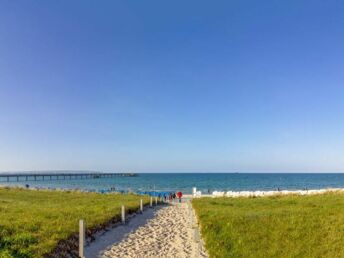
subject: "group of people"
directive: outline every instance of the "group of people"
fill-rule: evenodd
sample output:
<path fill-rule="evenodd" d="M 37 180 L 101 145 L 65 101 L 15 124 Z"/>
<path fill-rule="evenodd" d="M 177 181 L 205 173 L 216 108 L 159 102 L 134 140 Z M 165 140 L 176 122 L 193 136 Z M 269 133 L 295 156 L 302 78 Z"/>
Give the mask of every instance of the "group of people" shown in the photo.
<path fill-rule="evenodd" d="M 168 201 L 172 201 L 176 199 L 177 198 L 178 198 L 180 203 L 181 201 L 181 199 L 183 195 L 182 192 L 178 191 L 177 193 L 173 192 L 172 192 L 168 194 L 163 194 L 162 198 L 163 198 L 165 202 Z"/>

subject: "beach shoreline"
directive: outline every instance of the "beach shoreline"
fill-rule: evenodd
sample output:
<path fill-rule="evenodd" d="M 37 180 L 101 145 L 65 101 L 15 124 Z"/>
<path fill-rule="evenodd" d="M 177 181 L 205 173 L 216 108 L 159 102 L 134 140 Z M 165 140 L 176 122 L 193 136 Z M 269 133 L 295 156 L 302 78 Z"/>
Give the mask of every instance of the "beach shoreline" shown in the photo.
<path fill-rule="evenodd" d="M 213 194 L 198 195 L 194 196 L 192 195 L 184 195 L 186 196 L 194 198 L 207 197 L 225 197 L 234 198 L 245 197 L 249 198 L 256 197 L 282 196 L 287 195 L 314 195 L 319 194 L 334 193 L 344 193 L 344 188 L 325 188 L 323 189 L 318 189 L 296 190 L 288 190 L 266 191 L 215 191 L 211 193 Z"/>

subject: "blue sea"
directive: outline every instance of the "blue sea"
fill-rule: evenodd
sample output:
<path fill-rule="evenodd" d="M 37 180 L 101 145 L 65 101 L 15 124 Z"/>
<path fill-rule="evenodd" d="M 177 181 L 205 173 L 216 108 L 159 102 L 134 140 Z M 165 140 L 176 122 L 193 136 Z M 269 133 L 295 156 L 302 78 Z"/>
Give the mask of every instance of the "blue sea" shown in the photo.
<path fill-rule="evenodd" d="M 141 173 L 136 177 L 122 177 L 106 178 L 74 180 L 44 181 L 12 182 L 10 183 L 0 182 L 0 185 L 10 184 L 23 186 L 28 183 L 32 187 L 59 188 L 93 190 L 97 191 L 102 190 L 106 190 L 114 187 L 116 190 L 133 191 L 139 191 L 158 190 L 165 191 L 170 190 L 172 191 L 179 190 L 185 193 L 191 193 L 192 187 L 196 187 L 204 193 L 207 193 L 216 190 L 230 190 L 234 191 L 253 190 L 275 190 L 278 188 L 282 190 L 317 189 L 332 187 L 344 188 L 344 173 L 250 173 Z"/>

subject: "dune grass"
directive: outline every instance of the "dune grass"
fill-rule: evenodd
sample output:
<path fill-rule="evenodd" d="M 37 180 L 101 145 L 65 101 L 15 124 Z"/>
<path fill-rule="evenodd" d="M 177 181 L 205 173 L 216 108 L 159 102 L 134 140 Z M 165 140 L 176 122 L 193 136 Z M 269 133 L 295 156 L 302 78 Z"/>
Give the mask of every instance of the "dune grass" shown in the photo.
<path fill-rule="evenodd" d="M 0 257 L 41 257 L 45 254 L 53 250 L 59 240 L 68 238 L 72 234 L 78 232 L 78 222 L 81 218 L 86 220 L 87 227 L 91 228 L 105 223 L 115 217 L 120 217 L 120 208 L 123 203 L 130 210 L 136 210 L 139 206 L 139 201 L 142 197 L 146 205 L 149 202 L 148 197 L 143 197 L 132 195 L 108 194 L 86 193 L 78 192 L 74 191 L 70 192 L 52 191 L 38 191 L 18 189 L 12 189 L 0 188 Z"/>
<path fill-rule="evenodd" d="M 253 198 L 202 198 L 193 200 L 193 204 L 201 226 L 201 231 L 210 257 L 265 257 L 332 257 L 344 257 L 344 194 L 330 193 L 321 195 L 305 196 L 288 196 Z"/>

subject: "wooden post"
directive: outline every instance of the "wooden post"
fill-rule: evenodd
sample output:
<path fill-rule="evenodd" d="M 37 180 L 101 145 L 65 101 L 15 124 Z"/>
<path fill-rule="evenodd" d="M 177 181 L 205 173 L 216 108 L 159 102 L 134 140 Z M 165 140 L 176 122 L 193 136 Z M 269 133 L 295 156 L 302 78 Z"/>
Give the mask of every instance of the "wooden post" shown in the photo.
<path fill-rule="evenodd" d="M 150 197 L 150 206 L 152 209 L 153 203 L 153 197 Z"/>
<path fill-rule="evenodd" d="M 195 226 L 194 214 L 193 212 L 191 203 L 189 201 L 189 206 L 190 220 L 191 223 L 190 224 L 191 228 L 194 228 Z"/>
<path fill-rule="evenodd" d="M 80 258 L 84 258 L 85 257 L 84 254 L 85 236 L 85 225 L 84 220 L 80 220 L 79 223 L 79 256 Z"/>
<path fill-rule="evenodd" d="M 155 197 L 155 204 L 157 207 L 158 201 L 158 197 Z"/>
<path fill-rule="evenodd" d="M 197 227 L 195 228 L 194 229 L 194 240 L 197 244 L 200 240 L 200 237 L 199 232 Z"/>
<path fill-rule="evenodd" d="M 140 203 L 140 212 L 143 213 L 143 201 L 141 198 Z"/>
<path fill-rule="evenodd" d="M 125 224 L 125 207 L 126 206 L 122 205 L 121 212 L 122 223 Z"/>
<path fill-rule="evenodd" d="M 190 225 L 191 223 L 191 228 L 193 228 L 195 223 L 194 222 L 194 218 L 192 213 L 190 212 L 191 219 L 190 217 L 191 221 L 191 222 Z"/>

